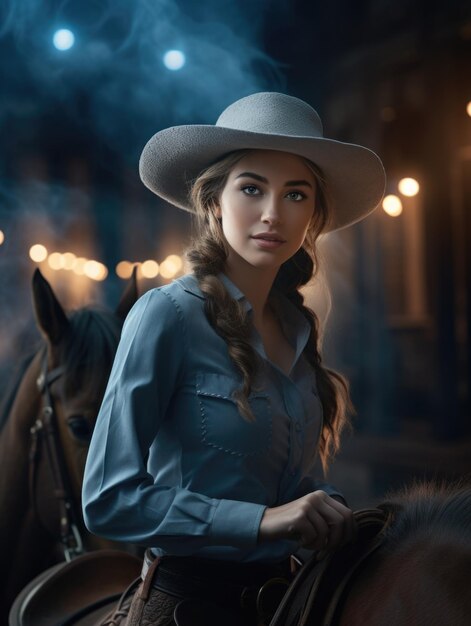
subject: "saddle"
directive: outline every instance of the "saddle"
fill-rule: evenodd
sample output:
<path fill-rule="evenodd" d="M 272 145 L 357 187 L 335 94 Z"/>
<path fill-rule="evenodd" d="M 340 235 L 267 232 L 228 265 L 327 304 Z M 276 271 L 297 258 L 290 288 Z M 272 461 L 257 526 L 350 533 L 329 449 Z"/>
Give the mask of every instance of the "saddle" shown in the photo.
<path fill-rule="evenodd" d="M 382 508 L 355 511 L 354 516 L 358 531 L 356 540 L 319 561 L 315 555 L 307 561 L 299 571 L 282 600 L 269 626 L 334 626 L 339 620 L 348 589 L 354 575 L 370 555 L 380 547 L 383 541 L 384 532 L 392 519 L 392 512 L 386 506 Z"/>
<path fill-rule="evenodd" d="M 125 552 L 114 550 L 99 550 L 94 552 L 86 553 L 68 562 L 60 563 L 44 571 L 26 586 L 16 598 L 10 611 L 9 626 L 91 626 L 97 623 L 113 608 L 125 588 L 140 575 L 142 559 Z"/>

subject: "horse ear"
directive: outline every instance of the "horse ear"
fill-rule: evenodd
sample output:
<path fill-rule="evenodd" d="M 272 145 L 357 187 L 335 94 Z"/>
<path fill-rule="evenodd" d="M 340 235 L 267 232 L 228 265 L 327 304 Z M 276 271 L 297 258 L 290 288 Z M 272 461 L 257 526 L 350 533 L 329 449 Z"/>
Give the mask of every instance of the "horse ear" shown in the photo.
<path fill-rule="evenodd" d="M 55 295 L 49 283 L 43 276 L 38 268 L 34 272 L 32 281 L 33 303 L 36 320 L 38 326 L 40 330 L 49 340 L 51 344 L 58 344 L 70 326 L 65 312 Z"/>
<path fill-rule="evenodd" d="M 137 275 L 137 265 L 134 265 L 131 277 L 115 310 L 115 314 L 124 321 L 129 311 L 138 298 Z"/>

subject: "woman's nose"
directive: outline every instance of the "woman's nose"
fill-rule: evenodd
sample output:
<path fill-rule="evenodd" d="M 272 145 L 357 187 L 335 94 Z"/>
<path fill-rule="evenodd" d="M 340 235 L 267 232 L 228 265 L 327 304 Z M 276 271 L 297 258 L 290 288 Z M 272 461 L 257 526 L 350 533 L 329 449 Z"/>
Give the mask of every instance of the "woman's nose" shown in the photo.
<path fill-rule="evenodd" d="M 278 203 L 276 199 L 271 199 L 267 198 L 267 200 L 264 204 L 261 221 L 265 223 L 272 223 L 270 224 L 280 223 L 281 219 L 280 209 Z"/>

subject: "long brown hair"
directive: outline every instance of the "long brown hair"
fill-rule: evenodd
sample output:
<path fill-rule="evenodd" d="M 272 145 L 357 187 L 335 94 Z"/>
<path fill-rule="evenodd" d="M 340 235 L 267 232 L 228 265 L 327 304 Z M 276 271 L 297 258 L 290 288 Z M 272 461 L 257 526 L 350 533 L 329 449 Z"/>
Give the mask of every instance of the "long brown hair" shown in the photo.
<path fill-rule="evenodd" d="M 209 322 L 227 344 L 230 358 L 242 376 L 243 382 L 235 397 L 240 412 L 249 421 L 254 419 L 248 400 L 254 381 L 259 361 L 258 355 L 250 343 L 250 322 L 243 307 L 231 297 L 217 275 L 224 270 L 228 252 L 228 248 L 216 210 L 218 206 L 220 196 L 232 168 L 251 150 L 238 150 L 227 155 L 203 171 L 192 183 L 191 198 L 196 215 L 196 232 L 186 256 L 205 296 L 205 312 Z M 341 431 L 349 422 L 349 414 L 354 412 L 349 393 L 348 381 L 339 373 L 323 365 L 320 350 L 321 337 L 319 320 L 315 312 L 306 306 L 300 288 L 318 274 L 320 269 L 317 239 L 330 220 L 328 190 L 325 179 L 319 167 L 307 158 L 300 157 L 316 178 L 316 208 L 303 245 L 294 256 L 282 264 L 273 283 L 301 312 L 311 325 L 310 336 L 303 354 L 314 370 L 323 411 L 323 425 L 319 446 L 320 458 L 325 472 L 331 458 L 339 448 Z"/>

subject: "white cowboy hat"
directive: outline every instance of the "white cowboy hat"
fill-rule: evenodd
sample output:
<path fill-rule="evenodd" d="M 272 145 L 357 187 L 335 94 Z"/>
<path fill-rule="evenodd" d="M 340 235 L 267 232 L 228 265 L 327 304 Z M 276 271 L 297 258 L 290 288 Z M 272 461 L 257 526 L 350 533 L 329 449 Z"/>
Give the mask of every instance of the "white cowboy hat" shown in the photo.
<path fill-rule="evenodd" d="M 139 166 L 141 179 L 150 190 L 172 204 L 187 211 L 192 211 L 189 195 L 190 185 L 200 172 L 226 154 L 241 149 L 264 149 L 288 152 L 308 158 L 321 168 L 326 178 L 331 200 L 332 220 L 325 232 L 345 227 L 362 219 L 374 210 L 382 200 L 385 186 L 385 172 L 380 159 L 373 151 L 358 145 L 341 142 L 323 137 L 322 123 L 316 111 L 304 101 L 285 94 L 273 92 L 259 92 L 238 100 L 225 109 L 219 117 L 215 125 L 186 125 L 171 127 L 156 133 L 144 147 Z"/>

